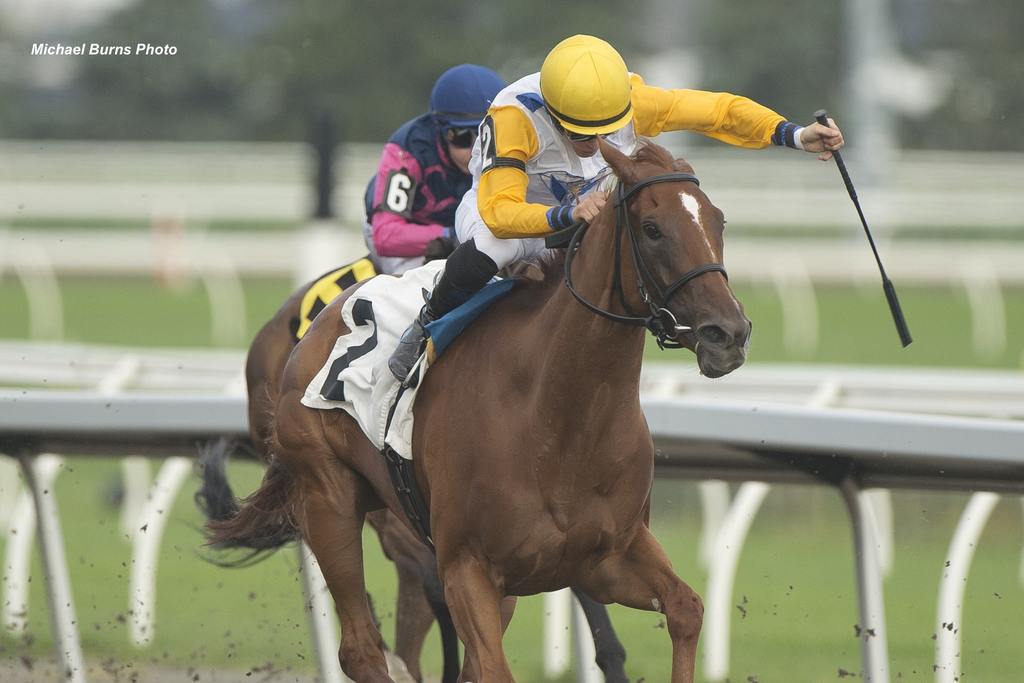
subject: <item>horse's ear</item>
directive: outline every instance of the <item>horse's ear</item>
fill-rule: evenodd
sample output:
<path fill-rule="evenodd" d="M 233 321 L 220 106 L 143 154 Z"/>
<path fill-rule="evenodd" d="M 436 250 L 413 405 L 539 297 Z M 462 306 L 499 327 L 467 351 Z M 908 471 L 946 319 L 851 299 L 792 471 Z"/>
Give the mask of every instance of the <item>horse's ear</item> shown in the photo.
<path fill-rule="evenodd" d="M 638 180 L 635 162 L 603 139 L 599 138 L 599 149 L 602 156 L 612 169 L 621 182 L 627 185 L 634 185 Z"/>
<path fill-rule="evenodd" d="M 678 158 L 673 161 L 672 167 L 674 171 L 679 172 L 694 174 L 694 170 L 691 164 L 683 159 Z"/>

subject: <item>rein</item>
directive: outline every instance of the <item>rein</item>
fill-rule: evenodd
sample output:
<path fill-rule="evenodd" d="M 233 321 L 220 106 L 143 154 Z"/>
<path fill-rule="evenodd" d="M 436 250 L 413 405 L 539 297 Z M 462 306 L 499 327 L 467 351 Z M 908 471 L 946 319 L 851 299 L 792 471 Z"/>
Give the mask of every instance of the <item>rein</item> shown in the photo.
<path fill-rule="evenodd" d="M 640 251 L 638 239 L 632 227 L 626 202 L 640 190 L 657 183 L 672 182 L 692 182 L 699 186 L 699 179 L 691 173 L 674 172 L 649 177 L 635 184 L 627 191 L 621 181 L 617 186 L 614 204 L 616 211 L 615 238 L 615 268 L 614 287 L 625 310 L 629 312 L 621 282 L 621 240 L 623 229 L 629 236 L 630 251 L 634 265 L 637 288 L 644 302 L 649 307 L 650 315 L 615 314 L 590 302 L 575 288 L 572 278 L 572 263 L 590 226 L 584 222 L 565 231 L 572 233 L 568 243 L 565 265 L 565 284 L 575 299 L 592 312 L 614 322 L 647 328 L 656 339 L 661 348 L 683 348 L 678 339 L 680 333 L 693 331 L 692 326 L 680 325 L 667 306 L 671 297 L 690 281 L 701 275 L 711 272 L 719 272 L 728 279 L 724 265 L 717 263 L 706 263 L 689 270 L 663 289 L 658 284 Z M 650 283 L 657 297 L 651 297 L 644 280 Z M 548 246 L 556 246 L 549 241 Z"/>

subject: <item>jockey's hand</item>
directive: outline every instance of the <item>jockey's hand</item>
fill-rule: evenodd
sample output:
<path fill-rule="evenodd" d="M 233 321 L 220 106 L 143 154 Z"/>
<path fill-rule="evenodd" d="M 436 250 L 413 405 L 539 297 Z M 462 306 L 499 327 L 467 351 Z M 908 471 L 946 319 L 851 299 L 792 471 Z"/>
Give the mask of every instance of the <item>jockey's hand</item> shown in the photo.
<path fill-rule="evenodd" d="M 805 151 L 819 153 L 818 158 L 824 161 L 832 159 L 832 152 L 837 151 L 844 146 L 844 139 L 841 131 L 836 125 L 833 119 L 829 118 L 828 122 L 830 127 L 826 127 L 816 122 L 804 127 L 800 133 L 800 139 Z"/>
<path fill-rule="evenodd" d="M 573 220 L 582 220 L 588 223 L 592 222 L 606 202 L 608 193 L 600 190 L 595 190 L 585 195 L 573 211 Z"/>
<path fill-rule="evenodd" d="M 450 237 L 437 237 L 427 243 L 424 254 L 424 263 L 441 259 L 446 259 L 455 249 L 458 246 L 456 240 Z"/>

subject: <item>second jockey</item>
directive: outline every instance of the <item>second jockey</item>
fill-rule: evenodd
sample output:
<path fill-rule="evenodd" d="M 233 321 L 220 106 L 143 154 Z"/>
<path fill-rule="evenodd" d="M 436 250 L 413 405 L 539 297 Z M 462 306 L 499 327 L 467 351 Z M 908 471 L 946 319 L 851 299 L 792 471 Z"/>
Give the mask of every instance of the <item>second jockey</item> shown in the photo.
<path fill-rule="evenodd" d="M 377 172 L 368 185 L 364 198 L 367 218 L 364 228 L 364 238 L 379 272 L 397 275 L 424 262 L 424 257 L 445 257 L 455 246 L 454 224 L 456 208 L 472 181 L 469 171 L 470 156 L 480 123 L 498 92 L 506 86 L 504 80 L 489 68 L 471 64 L 463 64 L 448 69 L 438 78 L 431 92 L 430 111 L 402 125 L 389 139 L 383 150 Z"/>
<path fill-rule="evenodd" d="M 814 152 L 825 160 L 844 145 L 841 131 L 813 122 L 804 128 L 752 100 L 731 94 L 647 86 L 640 76 L 629 72 L 619 53 L 608 43 L 594 36 L 576 35 L 559 42 L 545 58 L 540 72 L 523 77 L 499 92 L 480 128 L 470 165 L 474 184 L 459 206 L 455 223 L 459 245 L 446 262 L 445 268 L 429 299 L 403 336 L 388 363 L 394 377 L 403 382 L 422 351 L 426 325 L 466 301 L 492 278 L 500 268 L 544 250 L 544 236 L 581 220 L 590 222 L 606 202 L 607 193 L 594 189 L 610 172 L 598 149 L 598 136 L 628 156 L 636 150 L 638 136 L 655 136 L 664 131 L 691 130 L 742 148 L 763 148 L 773 144 Z"/>

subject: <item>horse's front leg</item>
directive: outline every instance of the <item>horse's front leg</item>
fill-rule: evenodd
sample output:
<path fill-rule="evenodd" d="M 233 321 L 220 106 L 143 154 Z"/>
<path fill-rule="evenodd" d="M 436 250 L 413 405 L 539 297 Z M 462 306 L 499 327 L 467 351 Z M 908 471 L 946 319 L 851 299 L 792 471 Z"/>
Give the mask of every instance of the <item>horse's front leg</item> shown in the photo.
<path fill-rule="evenodd" d="M 459 680 L 477 683 L 515 683 L 502 648 L 502 636 L 507 620 L 511 618 L 512 601 L 503 601 L 503 595 L 478 558 L 465 553 L 441 562 L 441 574 L 446 598 L 456 629 L 466 648 L 463 673 Z"/>
<path fill-rule="evenodd" d="M 625 552 L 610 557 L 598 564 L 595 570 L 578 580 L 578 586 L 600 602 L 614 602 L 638 609 L 665 613 L 673 651 L 671 683 L 692 683 L 694 679 L 697 644 L 703 617 L 703 604 L 696 592 L 675 574 L 662 548 L 647 528 L 643 525 L 632 543 Z"/>

